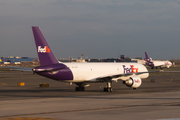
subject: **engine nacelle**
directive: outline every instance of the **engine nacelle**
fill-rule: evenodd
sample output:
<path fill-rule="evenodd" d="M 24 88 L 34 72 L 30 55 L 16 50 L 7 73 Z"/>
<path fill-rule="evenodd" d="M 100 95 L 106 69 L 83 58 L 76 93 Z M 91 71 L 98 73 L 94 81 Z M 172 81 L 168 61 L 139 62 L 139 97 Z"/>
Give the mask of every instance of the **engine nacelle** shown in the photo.
<path fill-rule="evenodd" d="M 129 78 L 131 79 L 124 81 L 123 80 L 123 84 L 124 84 L 129 87 L 136 88 L 137 88 L 141 85 L 142 81 L 140 77 L 136 76 L 132 76 L 132 77 Z"/>

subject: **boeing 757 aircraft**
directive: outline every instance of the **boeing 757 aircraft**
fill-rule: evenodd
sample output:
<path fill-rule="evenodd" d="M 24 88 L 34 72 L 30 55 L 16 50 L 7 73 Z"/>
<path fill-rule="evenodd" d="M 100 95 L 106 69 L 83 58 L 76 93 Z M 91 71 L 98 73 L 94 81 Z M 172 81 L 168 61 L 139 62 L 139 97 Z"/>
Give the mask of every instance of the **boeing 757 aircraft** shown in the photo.
<path fill-rule="evenodd" d="M 146 65 L 151 66 L 152 69 L 156 68 L 156 70 L 159 66 L 161 69 L 164 67 L 168 68 L 173 64 L 169 61 L 152 61 L 152 58 L 149 58 L 146 52 L 145 53 L 145 59 L 144 60 L 146 61 Z"/>
<path fill-rule="evenodd" d="M 57 81 L 66 82 L 70 83 L 70 84 L 74 83 L 78 86 L 74 89 L 77 91 L 84 91 L 86 86 L 87 86 L 91 83 L 107 82 L 107 87 L 104 88 L 104 92 L 111 92 L 113 91 L 112 86 L 112 82 L 115 81 L 122 80 L 125 85 L 134 89 L 138 88 L 141 84 L 143 79 L 148 77 L 149 73 L 145 66 L 141 64 L 135 63 L 82 63 L 64 63 L 58 62 L 58 61 L 52 51 L 52 50 L 48 44 L 39 28 L 40 27 L 32 27 L 32 29 L 36 45 L 36 47 L 40 63 L 40 66 L 36 67 L 30 70 L 37 74 Z M 27 71 L 31 68 L 27 68 L 25 70 Z M 17 69 L 22 69 L 20 68 L 14 68 Z"/>

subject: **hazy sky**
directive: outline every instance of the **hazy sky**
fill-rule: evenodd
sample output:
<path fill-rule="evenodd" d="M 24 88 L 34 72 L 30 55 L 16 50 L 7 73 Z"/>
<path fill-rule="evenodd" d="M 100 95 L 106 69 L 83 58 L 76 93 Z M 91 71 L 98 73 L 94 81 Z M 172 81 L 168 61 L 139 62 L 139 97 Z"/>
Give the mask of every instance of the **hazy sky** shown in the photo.
<path fill-rule="evenodd" d="M 83 53 L 85 57 L 92 58 L 116 58 L 120 55 L 130 56 L 132 58 L 139 56 L 144 57 L 145 50 L 149 55 L 151 57 L 155 59 L 180 59 L 180 0 L 107 0 L 0 0 L 0 56 L 22 56 L 37 57 L 36 49 L 32 32 L 31 26 L 39 26 L 55 55 L 59 58 L 78 57 Z"/>

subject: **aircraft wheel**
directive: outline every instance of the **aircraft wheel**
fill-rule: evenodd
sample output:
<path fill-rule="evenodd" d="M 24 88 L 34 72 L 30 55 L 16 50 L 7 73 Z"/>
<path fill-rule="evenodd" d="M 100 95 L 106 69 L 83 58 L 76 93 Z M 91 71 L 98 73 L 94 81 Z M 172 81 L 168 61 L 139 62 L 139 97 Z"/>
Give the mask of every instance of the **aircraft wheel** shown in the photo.
<path fill-rule="evenodd" d="M 80 91 L 85 91 L 85 87 L 80 87 Z"/>
<path fill-rule="evenodd" d="M 104 88 L 104 92 L 113 92 L 112 86 L 111 88 Z"/>
<path fill-rule="evenodd" d="M 76 86 L 75 91 L 85 91 L 85 87 L 77 87 Z"/>
<path fill-rule="evenodd" d="M 113 92 L 112 86 L 110 89 L 110 92 Z"/>
<path fill-rule="evenodd" d="M 112 88 L 108 88 L 108 91 L 106 92 L 112 92 L 114 90 Z"/>
<path fill-rule="evenodd" d="M 75 91 L 80 91 L 79 87 L 77 87 L 76 86 Z"/>
<path fill-rule="evenodd" d="M 104 90 L 104 92 L 107 92 L 108 90 L 109 89 L 105 87 Z"/>
<path fill-rule="evenodd" d="M 111 92 L 111 89 L 109 87 L 107 92 Z"/>

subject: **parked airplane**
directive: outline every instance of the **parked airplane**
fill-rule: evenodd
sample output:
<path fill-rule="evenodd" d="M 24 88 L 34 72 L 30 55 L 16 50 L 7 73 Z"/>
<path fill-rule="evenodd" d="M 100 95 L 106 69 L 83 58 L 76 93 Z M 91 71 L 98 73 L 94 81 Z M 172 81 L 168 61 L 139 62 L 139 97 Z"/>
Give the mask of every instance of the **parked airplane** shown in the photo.
<path fill-rule="evenodd" d="M 39 28 L 40 27 L 32 27 L 32 29 L 36 45 L 36 47 L 40 63 L 40 66 L 36 67 L 33 69 L 28 68 L 22 69 L 26 71 L 27 71 L 31 70 L 39 75 L 58 81 L 66 82 L 71 83 L 69 84 L 75 83 L 78 87 L 75 88 L 76 91 L 84 91 L 87 86 L 91 83 L 107 82 L 107 87 L 104 88 L 104 92 L 111 92 L 113 91 L 112 86 L 112 82 L 115 81 L 122 80 L 125 85 L 134 89 L 136 89 L 141 85 L 142 81 L 141 79 L 147 78 L 149 75 L 149 73 L 147 69 L 144 65 L 136 63 L 115 63 L 117 62 L 111 63 L 62 63 L 57 60 L 52 51 L 52 50 L 48 44 Z M 23 68 L 13 67 L 17 70 L 23 70 L 21 69 Z"/>
<path fill-rule="evenodd" d="M 145 59 L 144 60 L 146 61 L 146 65 L 151 66 L 152 69 L 156 68 L 156 70 L 159 66 L 161 69 L 164 67 L 168 68 L 173 64 L 169 61 L 153 61 L 151 57 L 150 59 L 145 51 Z"/>

